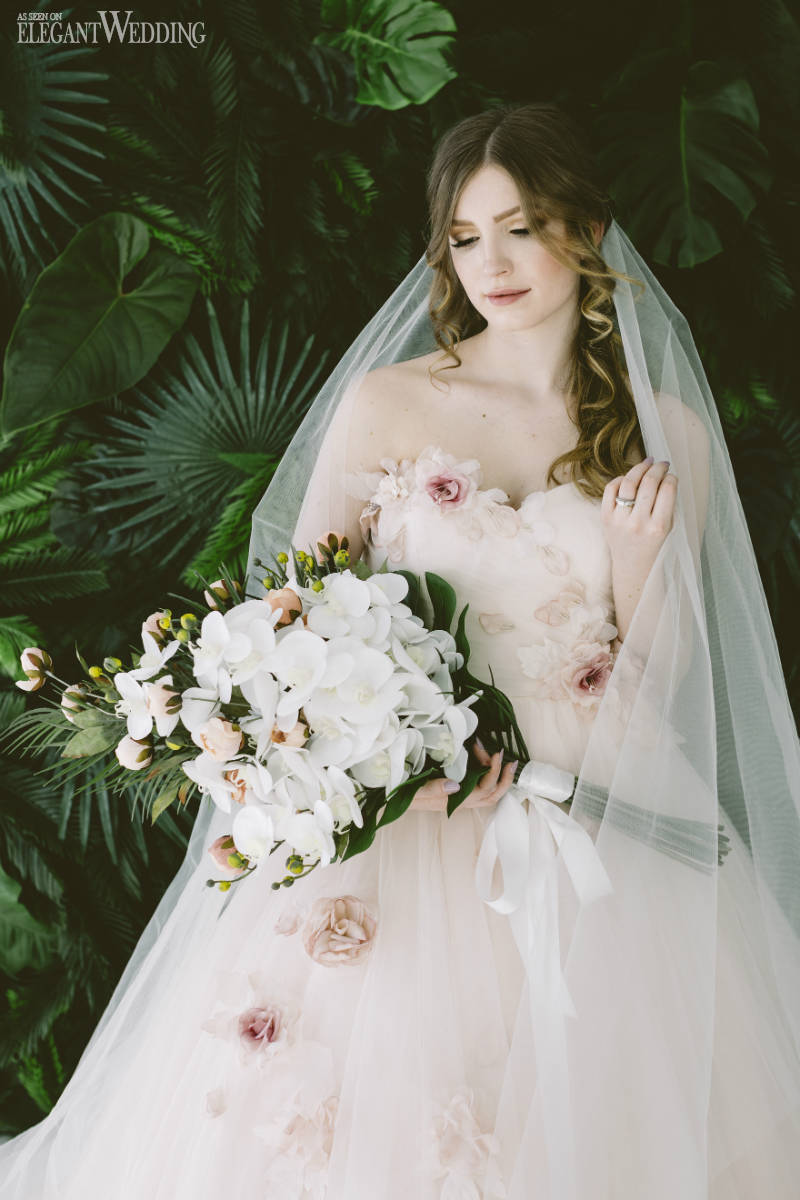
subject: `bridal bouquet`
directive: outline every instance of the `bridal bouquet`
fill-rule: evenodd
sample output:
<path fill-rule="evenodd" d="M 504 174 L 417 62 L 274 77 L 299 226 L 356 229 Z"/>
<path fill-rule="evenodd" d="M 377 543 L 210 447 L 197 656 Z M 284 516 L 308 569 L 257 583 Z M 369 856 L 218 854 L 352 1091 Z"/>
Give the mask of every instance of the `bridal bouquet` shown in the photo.
<path fill-rule="evenodd" d="M 360 560 L 351 567 L 347 539 L 332 533 L 317 544 L 319 559 L 292 547 L 292 575 L 287 553 L 278 554 L 263 580 L 269 591 L 264 599 L 243 599 L 240 585 L 226 573 L 204 591 L 205 605 L 187 601 L 193 610 L 176 617 L 168 607 L 150 615 L 141 626 L 142 650 L 127 670 L 117 657 L 90 668 L 78 653 L 85 680 L 68 685 L 54 675 L 49 654 L 34 647 L 21 655 L 24 690 L 38 690 L 48 678 L 61 687 L 60 704 L 23 715 L 46 726 L 47 745 L 61 744 L 62 759 L 100 762 L 113 789 L 132 794 L 154 821 L 175 802 L 184 805 L 198 791 L 231 816 L 230 831 L 211 845 L 212 858 L 234 878 L 206 880 L 224 892 L 282 845 L 289 850 L 286 876 L 272 887 L 288 886 L 318 866 L 340 861 L 368 848 L 380 828 L 404 814 L 421 783 L 439 774 L 462 784 L 447 803 L 450 816 L 472 790 L 486 767 L 469 767 L 466 743 L 479 725 L 486 745 L 503 739 L 525 749 L 510 703 L 499 690 L 470 676 L 463 608 L 454 635 L 449 632 L 457 602 L 452 588 L 433 572 L 425 575 L 433 618 L 427 626 L 419 612 L 424 602 L 418 579 L 409 572 L 372 571 Z"/>

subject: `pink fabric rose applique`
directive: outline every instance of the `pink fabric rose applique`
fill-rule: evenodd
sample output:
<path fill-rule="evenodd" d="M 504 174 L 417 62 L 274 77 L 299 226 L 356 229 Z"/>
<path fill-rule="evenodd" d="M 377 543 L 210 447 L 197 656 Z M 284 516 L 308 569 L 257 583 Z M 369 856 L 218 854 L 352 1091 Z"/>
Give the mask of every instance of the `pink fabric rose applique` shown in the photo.
<path fill-rule="evenodd" d="M 252 972 L 247 977 L 248 986 L 243 996 L 242 975 L 237 972 L 220 972 L 222 1003 L 218 1001 L 213 1015 L 201 1023 L 202 1030 L 229 1043 L 238 1053 L 240 1063 L 245 1066 L 252 1062 L 261 1065 L 277 1053 L 294 1044 L 298 1034 L 299 1015 L 276 990 L 263 972 Z"/>
<path fill-rule="evenodd" d="M 377 926 L 376 918 L 359 898 L 352 895 L 334 897 L 320 897 L 314 903 L 303 930 L 303 942 L 305 950 L 314 961 L 323 966 L 355 965 L 363 960 L 371 950 Z"/>
<path fill-rule="evenodd" d="M 517 653 L 524 674 L 535 681 L 534 696 L 556 700 L 570 700 L 581 715 L 590 715 L 597 708 L 606 688 L 616 656 L 611 649 L 611 642 L 617 635 L 617 627 L 608 621 L 603 606 L 589 607 L 580 603 L 572 606 L 567 623 L 561 626 L 563 640 L 545 637 L 543 643 L 519 648 Z"/>
<path fill-rule="evenodd" d="M 478 460 L 472 459 L 459 462 L 454 455 L 447 454 L 439 447 L 428 445 L 416 459 L 415 472 L 416 486 L 444 511 L 461 508 L 470 501 L 478 489 L 482 474 Z"/>

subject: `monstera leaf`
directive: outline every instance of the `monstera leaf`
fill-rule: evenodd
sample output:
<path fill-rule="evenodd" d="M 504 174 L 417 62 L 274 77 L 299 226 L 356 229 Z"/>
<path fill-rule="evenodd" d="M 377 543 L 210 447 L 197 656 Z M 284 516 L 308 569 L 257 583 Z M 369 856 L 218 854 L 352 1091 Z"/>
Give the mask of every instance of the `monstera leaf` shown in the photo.
<path fill-rule="evenodd" d="M 17 320 L 6 351 L 0 416 L 5 434 L 28 428 L 52 417 L 111 396 L 136 384 L 155 362 L 176 330 L 185 322 L 199 279 L 190 266 L 160 245 L 151 248 L 147 227 L 141 220 L 123 213 L 108 213 L 91 222 L 74 237 L 60 256 L 40 274 Z"/>
<path fill-rule="evenodd" d="M 646 247 L 652 259 L 667 266 L 690 267 L 713 258 L 723 250 L 721 227 L 744 222 L 773 181 L 766 150 L 758 137 L 759 114 L 748 81 L 725 73 L 716 63 L 701 62 L 682 70 L 671 51 L 640 58 L 619 77 L 615 89 L 606 98 L 609 106 L 596 123 L 599 160 L 614 193 L 622 223 L 636 244 Z M 640 103 L 645 83 L 649 104 Z"/>
<path fill-rule="evenodd" d="M 356 99 L 359 103 L 394 110 L 410 105 L 427 103 L 456 74 L 447 64 L 443 53 L 453 41 L 452 34 L 456 27 L 454 19 L 448 11 L 429 0 L 322 0 L 322 20 L 342 32 L 327 32 L 317 35 L 313 44 L 332 46 L 349 55 L 354 62 L 358 84 Z"/>

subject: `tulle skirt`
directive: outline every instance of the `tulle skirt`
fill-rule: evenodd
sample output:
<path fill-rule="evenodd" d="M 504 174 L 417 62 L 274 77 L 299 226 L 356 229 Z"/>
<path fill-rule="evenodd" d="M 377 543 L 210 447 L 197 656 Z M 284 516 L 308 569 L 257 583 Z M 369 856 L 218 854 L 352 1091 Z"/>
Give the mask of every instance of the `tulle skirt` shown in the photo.
<path fill-rule="evenodd" d="M 120 1003 L 86 1052 L 54 1111 L 43 1122 L 0 1148 L 1 1200 L 202 1200 L 229 1194 L 240 1200 L 493 1200 L 562 1200 L 548 1164 L 547 1126 L 537 1100 L 537 1065 L 525 970 L 507 919 L 483 903 L 475 890 L 475 863 L 490 809 L 472 809 L 453 814 L 414 812 L 380 831 L 370 851 L 274 892 L 269 882 L 286 874 L 280 850 L 225 896 L 203 882 L 218 871 L 205 853 Z M 800 1073 L 795 1050 L 769 986 L 760 930 L 743 923 L 736 901 L 753 885 L 744 848 L 733 830 L 733 847 L 718 877 L 718 953 L 711 1093 L 685 1094 L 685 1107 L 674 1103 L 675 1079 L 692 1080 L 691 1065 L 671 1061 L 670 1047 L 648 1050 L 647 963 L 625 963 L 615 950 L 613 913 L 583 928 L 593 951 L 568 978 L 577 1015 L 567 1021 L 575 1174 L 579 1200 L 673 1200 L 692 1195 L 717 1200 L 795 1200 L 800 1176 Z M 628 1090 L 637 1070 L 614 1059 L 622 1047 L 635 1056 L 639 1038 L 643 1066 L 635 1095 Z M 581 1022 L 588 1008 L 618 1014 L 599 1045 L 596 1023 Z M 215 811 L 204 836 L 205 847 L 226 828 L 228 817 Z M 694 1152 L 690 1125 L 705 1104 L 708 1120 Z M 655 854 L 625 837 L 626 853 Z M 169 930 L 176 921 L 184 931 L 178 945 Z M 565 888 L 564 933 L 571 916 Z"/>

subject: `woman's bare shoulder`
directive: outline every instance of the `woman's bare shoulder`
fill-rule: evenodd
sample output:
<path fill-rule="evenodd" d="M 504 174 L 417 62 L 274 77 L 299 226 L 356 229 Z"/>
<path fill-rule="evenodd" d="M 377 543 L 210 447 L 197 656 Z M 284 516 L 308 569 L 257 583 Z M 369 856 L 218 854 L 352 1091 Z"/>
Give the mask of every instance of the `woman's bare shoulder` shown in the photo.
<path fill-rule="evenodd" d="M 388 397 L 393 401 L 404 394 L 413 397 L 427 394 L 434 386 L 430 378 L 429 368 L 438 362 L 444 362 L 443 352 L 438 349 L 432 353 L 378 367 L 366 373 L 359 386 L 358 398 L 368 404 L 375 404 L 384 397 Z"/>

